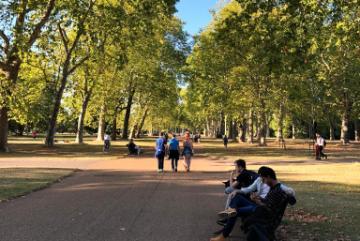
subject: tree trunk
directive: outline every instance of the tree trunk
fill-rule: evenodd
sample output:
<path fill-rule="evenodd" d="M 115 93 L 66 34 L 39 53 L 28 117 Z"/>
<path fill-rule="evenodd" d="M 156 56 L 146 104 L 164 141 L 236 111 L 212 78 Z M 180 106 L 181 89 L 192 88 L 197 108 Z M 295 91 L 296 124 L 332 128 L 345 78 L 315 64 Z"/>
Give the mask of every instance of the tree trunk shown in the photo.
<path fill-rule="evenodd" d="M 296 122 L 294 118 L 292 120 L 291 131 L 291 135 L 293 140 L 295 140 L 297 136 L 296 133 L 297 135 L 296 130 Z"/>
<path fill-rule="evenodd" d="M 101 107 L 99 117 L 98 128 L 97 141 L 102 141 L 104 140 L 105 128 L 105 118 L 106 110 L 105 99 Z"/>
<path fill-rule="evenodd" d="M 349 129 L 350 113 L 352 105 L 351 104 L 348 99 L 346 92 L 344 95 L 344 107 L 342 117 L 341 137 L 341 140 L 343 144 L 348 144 L 349 142 Z"/>
<path fill-rule="evenodd" d="M 244 119 L 241 124 L 240 124 L 238 128 L 239 130 L 239 142 L 245 142 L 246 140 L 247 123 L 247 121 L 248 120 Z"/>
<path fill-rule="evenodd" d="M 265 111 L 261 111 L 260 118 L 260 122 L 258 135 L 259 143 L 260 146 L 265 146 L 267 145 L 266 140 L 267 125 L 266 120 L 266 115 Z"/>
<path fill-rule="evenodd" d="M 283 130 L 284 114 L 284 107 L 283 103 L 280 103 L 278 118 L 278 122 L 277 139 L 278 142 L 282 141 L 284 139 L 283 134 Z"/>
<path fill-rule="evenodd" d="M 343 144 L 348 144 L 349 142 L 349 115 L 346 110 L 343 114 L 342 119 L 341 136 L 341 140 Z"/>
<path fill-rule="evenodd" d="M 129 139 L 133 139 L 136 135 L 138 128 L 138 123 L 136 122 L 132 127 L 130 131 Z"/>
<path fill-rule="evenodd" d="M 261 100 L 260 120 L 259 127 L 258 135 L 259 145 L 262 146 L 266 146 L 267 143 L 266 142 L 267 126 L 267 121 L 265 109 L 265 104 L 264 100 Z"/>
<path fill-rule="evenodd" d="M 253 144 L 254 142 L 254 114 L 252 109 L 251 108 L 249 112 L 248 125 L 248 138 L 247 138 L 249 143 Z"/>
<path fill-rule="evenodd" d="M 2 106 L 0 110 L 0 152 L 9 152 L 8 143 L 8 134 L 9 124 L 8 115 L 9 107 L 7 101 L 9 94 L 11 95 L 11 89 L 9 89 L 7 93 L 6 89 L 5 91 L 0 93 L 0 97 L 2 100 Z M 16 84 L 18 77 L 20 69 L 21 64 L 21 60 L 17 57 L 13 56 L 13 66 L 8 66 L 8 69 L 0 69 L 3 72 L 5 81 L 10 82 L 7 84 L 11 87 L 10 88 Z"/>
<path fill-rule="evenodd" d="M 355 136 L 355 141 L 358 142 L 360 141 L 360 126 L 359 122 L 360 122 L 359 120 L 355 120 L 354 122 Z"/>
<path fill-rule="evenodd" d="M 226 114 L 225 116 L 223 112 L 221 112 L 220 117 L 221 120 L 220 123 L 219 135 L 224 136 L 226 133 L 227 135 L 226 130 Z"/>
<path fill-rule="evenodd" d="M 79 115 L 77 129 L 76 138 L 75 142 L 79 144 L 82 144 L 83 142 L 84 122 L 84 120 L 88 105 L 91 96 L 91 92 L 87 92 L 86 94 L 85 92 L 85 97 L 82 104 L 82 108 L 80 113 Z"/>
<path fill-rule="evenodd" d="M 138 139 L 141 135 L 141 133 L 145 123 L 145 121 L 147 117 L 149 109 L 146 107 L 144 112 L 139 126 L 137 131 L 136 136 Z"/>
<path fill-rule="evenodd" d="M 9 151 L 8 146 L 8 141 L 7 143 L 8 137 L 8 109 L 5 107 L 4 107 L 0 109 L 0 151 L 3 152 L 7 152 Z"/>
<path fill-rule="evenodd" d="M 112 127 L 111 140 L 114 141 L 117 139 L 117 121 L 118 111 L 119 113 L 118 108 L 115 108 L 114 114 L 112 122 Z"/>
<path fill-rule="evenodd" d="M 61 100 L 63 95 L 64 90 L 66 86 L 68 75 L 68 62 L 64 64 L 64 69 L 62 75 L 63 75 L 61 81 L 59 89 L 56 93 L 54 105 L 52 113 L 49 122 L 47 134 L 46 138 L 45 143 L 48 147 L 53 147 L 54 145 L 56 129 L 57 119 L 61 104 Z"/>
<path fill-rule="evenodd" d="M 295 140 L 296 138 L 296 126 L 294 122 L 293 121 L 292 128 L 292 139 Z"/>
<path fill-rule="evenodd" d="M 334 125 L 332 120 L 330 118 L 329 121 L 329 135 L 330 133 L 329 139 L 332 140 L 330 141 L 335 140 L 334 129 Z"/>
<path fill-rule="evenodd" d="M 204 135 L 205 137 L 209 137 L 210 135 L 210 125 L 209 120 L 210 119 L 206 118 L 206 122 L 205 126 Z"/>
<path fill-rule="evenodd" d="M 128 133 L 129 125 L 131 110 L 133 102 L 133 98 L 135 93 L 135 90 L 133 89 L 131 90 L 130 90 L 127 102 L 126 111 L 124 119 L 123 131 L 122 135 L 122 139 L 128 139 Z"/>

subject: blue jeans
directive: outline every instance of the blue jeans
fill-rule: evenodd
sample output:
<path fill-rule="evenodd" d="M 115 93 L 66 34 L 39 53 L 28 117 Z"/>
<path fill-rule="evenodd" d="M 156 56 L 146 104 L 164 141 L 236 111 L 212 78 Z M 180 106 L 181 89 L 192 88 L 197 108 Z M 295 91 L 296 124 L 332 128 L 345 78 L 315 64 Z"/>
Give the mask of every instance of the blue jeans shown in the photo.
<path fill-rule="evenodd" d="M 227 187 L 225 189 L 225 194 L 229 194 L 233 192 L 235 189 L 231 186 Z"/>
<path fill-rule="evenodd" d="M 229 206 L 232 208 L 236 209 L 237 213 L 237 216 L 228 219 L 225 226 L 223 230 L 223 235 L 224 237 L 228 237 L 232 231 L 235 225 L 237 218 L 237 217 L 241 217 L 251 213 L 254 212 L 257 206 L 254 202 L 251 201 L 243 195 L 241 194 L 237 194 L 231 201 Z"/>

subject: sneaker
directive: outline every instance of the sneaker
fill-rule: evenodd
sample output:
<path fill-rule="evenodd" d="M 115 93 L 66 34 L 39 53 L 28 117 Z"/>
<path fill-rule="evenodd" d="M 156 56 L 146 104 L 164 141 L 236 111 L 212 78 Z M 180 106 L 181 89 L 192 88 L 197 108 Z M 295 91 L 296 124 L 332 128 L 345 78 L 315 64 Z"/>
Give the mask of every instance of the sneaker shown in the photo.
<path fill-rule="evenodd" d="M 227 219 L 220 219 L 216 221 L 217 224 L 221 226 L 225 226 L 227 221 Z"/>
<path fill-rule="evenodd" d="M 218 213 L 219 218 L 223 219 L 228 218 L 234 217 L 238 214 L 237 213 L 236 209 L 230 208 L 228 209 L 227 209 Z"/>
<path fill-rule="evenodd" d="M 213 235 L 220 235 L 223 231 L 223 229 L 221 229 L 219 230 L 214 232 Z"/>

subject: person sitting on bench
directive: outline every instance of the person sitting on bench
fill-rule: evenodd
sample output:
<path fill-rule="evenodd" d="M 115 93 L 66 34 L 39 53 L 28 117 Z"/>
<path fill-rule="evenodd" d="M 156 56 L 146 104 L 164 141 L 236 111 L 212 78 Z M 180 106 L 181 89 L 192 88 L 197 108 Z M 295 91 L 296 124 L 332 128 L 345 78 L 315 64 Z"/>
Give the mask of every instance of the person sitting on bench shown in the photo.
<path fill-rule="evenodd" d="M 225 194 L 229 194 L 233 192 L 235 190 L 237 190 L 243 187 L 247 187 L 254 182 L 252 175 L 253 177 L 253 172 L 246 169 L 246 164 L 245 160 L 239 159 L 234 162 L 235 170 L 231 171 L 229 180 L 226 182 L 224 182 L 226 188 L 225 189 Z"/>
<path fill-rule="evenodd" d="M 228 217 L 225 226 L 220 235 L 216 237 L 211 239 L 210 241 L 225 241 L 232 231 L 238 217 L 245 217 L 246 215 L 250 215 L 255 212 L 258 207 L 265 207 L 275 214 L 283 207 L 284 202 L 288 202 L 289 196 L 282 188 L 282 184 L 278 182 L 274 170 L 268 167 L 261 167 L 259 170 L 259 174 L 263 182 L 267 184 L 270 188 L 269 192 L 265 198 L 260 197 L 257 193 L 252 193 L 249 200 L 242 195 L 236 195 L 232 200 L 230 204 L 230 208 L 224 212 L 221 213 L 223 217 Z"/>
<path fill-rule="evenodd" d="M 140 150 L 139 146 L 138 146 L 135 144 L 133 139 L 130 139 L 129 143 L 127 145 L 129 152 L 130 155 L 138 155 L 140 154 Z"/>

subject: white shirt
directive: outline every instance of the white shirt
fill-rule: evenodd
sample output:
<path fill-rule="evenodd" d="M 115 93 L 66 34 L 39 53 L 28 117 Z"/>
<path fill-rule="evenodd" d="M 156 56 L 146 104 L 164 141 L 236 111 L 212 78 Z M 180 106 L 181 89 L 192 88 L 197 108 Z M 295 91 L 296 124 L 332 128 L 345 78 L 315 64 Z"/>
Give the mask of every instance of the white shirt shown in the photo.
<path fill-rule="evenodd" d="M 104 140 L 109 140 L 110 142 L 110 135 L 106 134 L 104 136 Z"/>
<path fill-rule="evenodd" d="M 248 194 L 254 192 L 256 192 L 261 198 L 265 198 L 269 191 L 270 191 L 270 187 L 267 184 L 263 183 L 261 177 L 258 177 L 250 186 L 243 188 L 240 189 L 240 192 L 244 194 Z M 281 184 L 281 189 L 287 194 L 295 197 L 295 191 L 291 188 L 283 184 Z"/>
<path fill-rule="evenodd" d="M 316 138 L 316 145 L 320 146 L 324 146 L 324 138 L 320 137 L 318 138 Z"/>

